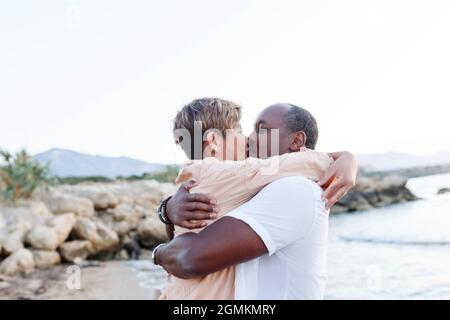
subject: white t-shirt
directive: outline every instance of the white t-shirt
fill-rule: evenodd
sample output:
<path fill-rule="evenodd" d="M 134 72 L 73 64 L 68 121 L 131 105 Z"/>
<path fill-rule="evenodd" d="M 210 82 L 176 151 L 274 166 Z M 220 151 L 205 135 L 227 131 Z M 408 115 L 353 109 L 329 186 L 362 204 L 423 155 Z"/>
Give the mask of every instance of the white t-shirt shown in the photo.
<path fill-rule="evenodd" d="M 231 212 L 227 215 L 241 220 L 248 224 L 261 238 L 268 250 L 268 254 L 236 266 L 235 291 L 235 299 L 269 300 L 276 299 L 323 299 L 327 276 L 326 262 L 328 234 L 328 221 L 329 213 L 325 208 L 325 203 L 321 200 L 322 190 L 317 184 L 305 178 L 296 176 L 279 179 L 262 189 L 253 199 Z"/>

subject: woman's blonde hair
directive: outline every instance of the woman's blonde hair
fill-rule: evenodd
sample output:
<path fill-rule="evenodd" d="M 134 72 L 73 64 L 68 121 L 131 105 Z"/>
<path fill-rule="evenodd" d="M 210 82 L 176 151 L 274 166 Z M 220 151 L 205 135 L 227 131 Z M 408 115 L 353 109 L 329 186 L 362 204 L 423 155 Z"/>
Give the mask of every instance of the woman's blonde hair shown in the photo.
<path fill-rule="evenodd" d="M 217 130 L 225 136 L 226 130 L 238 128 L 242 114 L 240 105 L 231 101 L 218 98 L 201 98 L 194 100 L 178 111 L 174 121 L 173 131 L 176 144 L 180 144 L 189 158 L 194 159 L 194 147 L 195 143 L 202 143 L 205 132 L 212 130 Z M 184 141 L 186 134 L 180 134 L 180 130 L 188 133 L 190 137 L 190 143 Z M 199 132 L 201 127 L 201 137 L 196 137 L 196 125 Z M 193 141 L 196 139 L 202 139 L 199 141 Z"/>

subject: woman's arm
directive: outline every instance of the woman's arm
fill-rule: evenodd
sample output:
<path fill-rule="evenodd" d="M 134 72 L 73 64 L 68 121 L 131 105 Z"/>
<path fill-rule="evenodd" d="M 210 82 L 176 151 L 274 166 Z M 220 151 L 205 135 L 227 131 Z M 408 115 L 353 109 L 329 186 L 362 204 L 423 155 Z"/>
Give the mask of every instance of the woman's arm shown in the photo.
<path fill-rule="evenodd" d="M 323 197 L 327 202 L 326 206 L 329 209 L 344 196 L 346 195 L 349 190 L 355 186 L 358 170 L 358 163 L 356 157 L 351 153 L 347 151 L 335 152 L 329 154 L 335 161 L 325 173 L 322 179 L 318 183 L 321 187 L 326 188 Z"/>

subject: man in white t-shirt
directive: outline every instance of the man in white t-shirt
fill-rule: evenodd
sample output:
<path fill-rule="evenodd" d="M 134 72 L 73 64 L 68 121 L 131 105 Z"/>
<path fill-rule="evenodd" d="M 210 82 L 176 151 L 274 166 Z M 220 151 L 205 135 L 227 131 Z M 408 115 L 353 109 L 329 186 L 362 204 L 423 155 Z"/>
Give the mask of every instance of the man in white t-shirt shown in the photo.
<path fill-rule="evenodd" d="M 326 264 L 328 229 L 328 211 L 322 198 L 322 189 L 315 183 L 303 177 L 286 177 L 278 180 L 265 187 L 250 201 L 226 215 L 238 219 L 248 224 L 264 243 L 268 253 L 250 261 L 236 265 L 235 299 L 323 299 L 326 282 Z"/>
<path fill-rule="evenodd" d="M 267 186 L 248 202 L 207 227 L 197 234 L 189 233 L 177 237 L 165 245 L 154 249 L 154 261 L 176 277 L 186 279 L 207 275 L 236 264 L 235 299 L 323 299 L 326 280 L 326 260 L 328 225 L 328 209 L 322 198 L 323 192 L 319 185 L 302 177 L 288 177 L 276 181 Z M 279 154 L 292 152 L 301 147 L 314 149 L 318 135 L 317 125 L 311 114 L 302 108 L 284 104 L 278 104 L 265 109 L 259 116 L 254 131 L 280 129 Z M 165 203 L 165 213 L 169 221 L 181 226 L 187 226 L 186 221 L 197 220 L 206 216 L 198 211 L 212 211 L 213 206 L 210 198 L 205 195 L 189 195 L 189 186 L 183 186 L 172 198 Z M 319 184 L 323 185 L 333 177 L 339 181 L 326 188 L 329 195 L 327 206 L 331 205 L 353 186 L 357 170 L 354 156 L 348 153 L 342 154 Z M 267 156 L 273 155 L 269 142 Z"/>

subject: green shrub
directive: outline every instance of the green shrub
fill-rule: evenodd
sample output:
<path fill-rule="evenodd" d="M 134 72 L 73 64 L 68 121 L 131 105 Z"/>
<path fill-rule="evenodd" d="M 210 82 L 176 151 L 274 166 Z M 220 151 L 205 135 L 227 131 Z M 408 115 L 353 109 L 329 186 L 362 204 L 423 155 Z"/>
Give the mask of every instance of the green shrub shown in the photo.
<path fill-rule="evenodd" d="M 2 159 L 0 166 L 1 194 L 3 198 L 9 201 L 15 201 L 20 198 L 30 198 L 34 190 L 41 186 L 44 186 L 51 182 L 48 166 L 44 166 L 35 160 L 24 150 L 18 152 L 14 155 L 4 150 L 0 150 L 0 159 Z"/>
<path fill-rule="evenodd" d="M 68 176 L 70 177 L 59 177 L 55 178 L 55 183 L 58 184 L 67 184 L 74 185 L 85 182 L 94 182 L 105 183 L 111 182 L 115 181 L 107 177 L 101 176 L 92 176 L 76 177 L 72 177 Z"/>
<path fill-rule="evenodd" d="M 119 180 L 135 181 L 136 180 L 155 180 L 159 182 L 169 182 L 174 183 L 178 174 L 180 167 L 176 165 L 168 165 L 165 170 L 156 172 L 154 173 L 145 173 L 142 175 L 138 175 L 140 176 L 135 175 L 127 177 L 118 177 Z"/>

